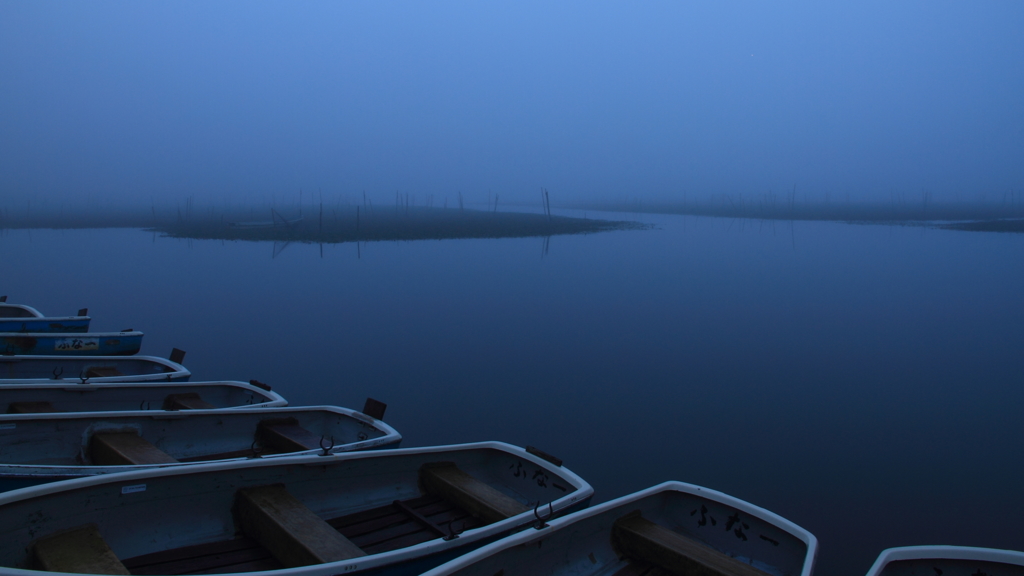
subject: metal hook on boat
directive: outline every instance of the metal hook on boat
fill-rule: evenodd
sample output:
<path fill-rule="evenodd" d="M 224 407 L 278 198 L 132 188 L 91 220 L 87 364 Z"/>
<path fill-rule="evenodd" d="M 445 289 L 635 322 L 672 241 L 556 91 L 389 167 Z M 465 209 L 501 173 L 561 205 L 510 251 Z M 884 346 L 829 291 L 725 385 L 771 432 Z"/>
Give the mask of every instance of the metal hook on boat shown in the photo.
<path fill-rule="evenodd" d="M 325 446 L 324 441 L 326 437 L 322 436 L 319 442 L 320 446 L 323 451 L 320 455 L 322 456 L 326 456 L 331 454 L 331 449 L 332 451 L 335 446 L 334 436 L 331 437 L 329 446 Z"/>
<path fill-rule="evenodd" d="M 459 533 L 455 532 L 452 525 L 455 520 L 454 518 L 447 523 L 448 535 L 443 537 L 443 540 L 448 541 L 454 540 L 459 537 Z"/>
<path fill-rule="evenodd" d="M 250 447 L 252 454 L 251 458 L 260 458 L 263 450 L 262 446 L 258 446 L 258 440 L 254 440 Z"/>
<path fill-rule="evenodd" d="M 145 410 L 145 400 L 144 400 L 140 402 L 140 405 L 139 410 Z"/>
<path fill-rule="evenodd" d="M 553 519 L 553 503 L 549 501 L 549 512 L 546 517 L 542 518 L 538 512 L 540 503 L 539 500 L 536 506 L 535 504 L 534 514 L 537 519 L 537 523 L 533 526 L 537 529 L 541 529 L 547 526 L 547 521 Z"/>
<path fill-rule="evenodd" d="M 60 366 L 53 369 L 53 378 L 51 379 L 57 380 L 62 379 L 61 377 L 63 373 L 63 368 L 64 367 Z"/>
<path fill-rule="evenodd" d="M 80 382 L 82 385 L 86 384 L 90 377 L 86 375 L 86 371 L 82 371 L 79 376 Z"/>

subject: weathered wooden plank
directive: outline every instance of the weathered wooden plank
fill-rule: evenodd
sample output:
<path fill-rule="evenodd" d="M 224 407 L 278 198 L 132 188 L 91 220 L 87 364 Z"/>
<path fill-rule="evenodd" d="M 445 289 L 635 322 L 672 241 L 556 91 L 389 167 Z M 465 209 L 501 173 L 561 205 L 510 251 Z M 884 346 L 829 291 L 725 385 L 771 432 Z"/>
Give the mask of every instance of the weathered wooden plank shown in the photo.
<path fill-rule="evenodd" d="M 14 414 L 37 413 L 54 413 L 58 412 L 54 407 L 52 403 L 47 401 L 29 401 L 27 402 L 11 402 L 8 407 L 7 413 Z"/>
<path fill-rule="evenodd" d="M 185 559 L 250 550 L 263 550 L 263 554 L 270 555 L 258 543 L 249 538 L 243 536 L 232 539 L 193 545 L 167 550 L 150 553 L 122 560 L 122 562 L 128 569 L 133 571 L 137 568 Z"/>
<path fill-rule="evenodd" d="M 426 530 L 418 523 L 410 518 L 408 514 L 399 511 L 391 504 L 350 514 L 326 521 L 368 554 L 384 552 L 424 542 L 438 537 L 438 533 Z M 425 495 L 413 499 L 403 500 L 402 504 L 409 507 L 442 530 L 447 531 L 449 522 L 453 522 L 452 528 L 457 532 L 480 525 L 480 521 L 447 501 L 431 495 Z"/>
<path fill-rule="evenodd" d="M 438 535 L 442 537 L 448 535 L 429 519 L 417 511 L 400 500 L 395 500 L 392 505 L 408 516 L 417 523 Z"/>
<path fill-rule="evenodd" d="M 415 526 L 406 515 L 398 511 L 391 505 L 376 508 L 329 520 L 329 524 L 362 548 L 364 543 L 373 544 L 388 538 L 396 530 L 416 530 Z M 418 505 L 425 500 L 420 498 L 403 501 L 418 512 L 436 518 L 438 513 L 453 510 L 451 505 L 439 499 L 430 498 L 433 502 L 426 506 Z M 467 516 L 466 512 L 459 512 L 463 516 Z"/>
<path fill-rule="evenodd" d="M 296 418 L 278 418 L 261 420 L 257 428 L 257 438 L 264 447 L 270 451 L 281 453 L 319 449 L 321 437 L 312 433 L 300 426 Z"/>
<path fill-rule="evenodd" d="M 646 576 L 648 571 L 649 573 L 650 565 L 637 562 L 627 562 L 627 564 L 615 572 L 612 576 Z"/>
<path fill-rule="evenodd" d="M 691 576 L 765 576 L 766 573 L 750 565 L 730 557 L 701 543 L 655 523 L 642 517 L 638 510 L 617 520 L 614 525 L 612 533 L 612 543 L 620 553 L 628 558 L 651 564 L 673 573 Z"/>
<path fill-rule="evenodd" d="M 328 523 L 338 529 L 341 529 L 386 517 L 398 517 L 398 513 L 389 505 L 385 505 L 379 507 L 365 510 L 328 520 Z M 424 506 L 444 502 L 438 498 L 430 495 L 426 495 L 418 498 L 406 500 L 405 503 L 418 509 Z"/>
<path fill-rule="evenodd" d="M 366 546 L 365 551 L 369 554 L 377 554 L 397 550 L 432 540 L 438 537 L 425 530 L 422 529 L 417 532 L 388 540 L 379 542 L 375 544 Z"/>
<path fill-rule="evenodd" d="M 86 369 L 84 376 L 88 378 L 115 377 L 123 376 L 124 374 L 115 366 L 93 366 Z"/>
<path fill-rule="evenodd" d="M 123 575 L 131 574 L 103 539 L 96 524 L 89 524 L 40 538 L 31 545 L 33 562 L 38 569 L 46 571 L 92 574 Z"/>
<path fill-rule="evenodd" d="M 284 567 L 274 559 L 270 552 L 251 539 L 245 537 L 231 540 L 185 547 L 122 560 L 132 574 L 139 576 L 155 575 L 206 574 L 212 573 L 243 571 L 242 567 L 257 565 L 263 570 L 279 569 Z"/>
<path fill-rule="evenodd" d="M 262 560 L 256 560 L 232 565 L 215 567 L 195 572 L 187 573 L 196 575 L 203 574 L 233 574 L 251 572 L 259 572 L 271 570 L 278 570 L 284 568 L 281 564 L 272 558 Z"/>
<path fill-rule="evenodd" d="M 437 534 L 424 529 L 415 523 L 408 522 L 400 526 L 397 526 L 382 530 L 353 539 L 361 548 L 369 554 L 381 553 L 406 547 L 437 538 Z M 441 515 L 442 520 L 435 516 L 430 518 L 447 532 L 448 528 L 448 519 L 452 520 L 451 529 L 457 534 L 479 525 L 480 521 L 463 511 L 454 510 Z"/>
<path fill-rule="evenodd" d="M 360 522 L 352 522 L 346 517 L 327 521 L 348 538 L 360 545 L 355 539 L 369 535 L 369 542 L 374 542 L 388 536 L 380 536 L 381 531 L 404 530 L 417 530 L 416 520 L 412 515 L 398 509 L 393 505 L 373 509 L 365 512 L 382 513 L 371 516 L 365 516 Z M 438 522 L 446 522 L 453 511 L 461 516 L 469 516 L 464 512 L 454 510 L 451 505 L 440 501 L 429 506 L 421 507 L 409 506 L 410 501 L 402 502 L 402 504 L 409 507 L 413 513 L 422 516 L 422 523 L 432 523 L 436 526 Z M 434 532 L 443 535 L 439 526 Z"/>
<path fill-rule="evenodd" d="M 216 409 L 216 406 L 204 401 L 198 393 L 180 393 L 178 394 L 170 394 L 164 399 L 163 406 L 163 410 L 185 410 L 208 409 Z"/>
<path fill-rule="evenodd" d="M 185 457 L 177 459 L 181 462 L 200 462 L 249 457 L 253 456 L 253 451 L 250 449 L 239 450 L 209 454 L 203 454 L 195 456 Z"/>
<path fill-rule="evenodd" d="M 677 576 L 676 574 L 657 566 L 650 564 L 637 561 L 629 561 L 626 565 L 615 572 L 612 576 Z"/>
<path fill-rule="evenodd" d="M 174 463 L 178 461 L 133 432 L 97 432 L 91 437 L 89 444 L 91 461 L 96 465 L 112 466 L 123 465 L 140 465 Z"/>
<path fill-rule="evenodd" d="M 438 496 L 465 510 L 489 524 L 526 512 L 529 508 L 487 484 L 476 479 L 464 472 L 451 462 L 437 462 L 422 465 L 419 472 L 420 482 L 428 493 Z"/>
<path fill-rule="evenodd" d="M 439 537 L 439 533 L 427 530 L 420 524 L 403 518 L 400 522 L 369 532 L 363 532 L 356 535 L 346 528 L 340 531 L 367 553 L 373 553 L 398 548 L 403 546 L 390 544 L 395 540 L 413 536 L 421 542 Z M 456 533 L 460 533 L 465 530 L 479 525 L 479 521 L 464 511 L 455 511 L 430 518 L 447 536 L 450 519 L 452 530 Z"/>
<path fill-rule="evenodd" d="M 274 557 L 286 567 L 293 567 L 345 560 L 366 555 L 363 551 L 309 509 L 279 484 L 242 489 L 237 492 L 235 512 L 236 518 L 244 534 L 268 549 Z"/>

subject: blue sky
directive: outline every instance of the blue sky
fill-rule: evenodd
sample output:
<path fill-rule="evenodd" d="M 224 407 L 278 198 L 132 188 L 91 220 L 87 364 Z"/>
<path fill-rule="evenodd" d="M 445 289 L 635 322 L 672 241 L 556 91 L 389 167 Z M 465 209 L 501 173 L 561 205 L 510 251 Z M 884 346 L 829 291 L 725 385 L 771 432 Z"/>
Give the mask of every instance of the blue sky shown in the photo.
<path fill-rule="evenodd" d="M 367 193 L 393 199 L 395 190 L 417 194 L 485 196 L 489 189 L 505 198 L 533 200 L 542 185 L 560 199 L 674 198 L 789 190 L 854 198 L 888 198 L 892 190 L 918 196 L 924 189 L 940 197 L 997 194 L 1024 184 L 1024 4 L 1017 2 L 700 3 L 520 2 L 301 2 L 1 2 L 0 7 L 0 198 L 64 198 L 87 195 L 106 198 L 263 197 L 319 189 L 326 195 Z"/>

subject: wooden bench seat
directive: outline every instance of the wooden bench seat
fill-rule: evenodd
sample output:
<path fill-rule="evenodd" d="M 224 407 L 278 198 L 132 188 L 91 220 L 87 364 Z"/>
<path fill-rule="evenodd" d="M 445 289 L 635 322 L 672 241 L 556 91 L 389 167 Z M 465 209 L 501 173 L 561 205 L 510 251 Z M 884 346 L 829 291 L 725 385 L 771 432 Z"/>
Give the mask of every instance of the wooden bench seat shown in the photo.
<path fill-rule="evenodd" d="M 170 394 L 164 399 L 163 406 L 163 410 L 186 410 L 209 409 L 215 409 L 215 406 L 203 400 L 198 393 L 180 393 L 178 394 Z"/>
<path fill-rule="evenodd" d="M 425 463 L 419 470 L 419 479 L 426 493 L 445 499 L 460 508 L 479 518 L 485 523 L 490 524 L 528 511 L 527 507 L 509 496 L 474 478 L 460 469 L 452 462 Z"/>
<path fill-rule="evenodd" d="M 95 465 L 108 466 L 162 464 L 179 462 L 143 438 L 132 432 L 97 432 L 91 437 L 89 444 L 91 461 Z"/>
<path fill-rule="evenodd" d="M 258 424 L 256 437 L 267 451 L 281 453 L 294 452 L 321 449 L 320 443 L 321 437 L 300 426 L 295 418 L 262 419 Z"/>
<path fill-rule="evenodd" d="M 630 559 L 661 568 L 675 574 L 691 576 L 766 576 L 766 573 L 672 530 L 668 529 L 642 517 L 638 510 L 620 518 L 615 522 L 612 533 L 612 542 L 618 552 Z"/>
<path fill-rule="evenodd" d="M 146 554 L 120 560 L 132 573 L 139 576 L 158 575 L 191 575 L 231 573 L 281 569 L 285 567 L 263 546 L 254 539 L 244 535 L 240 535 L 234 539 L 188 546 Z M 377 554 L 407 547 L 439 538 L 438 533 L 421 525 L 393 504 L 364 510 L 325 520 L 329 526 L 343 535 L 367 554 Z M 401 503 L 445 531 L 462 532 L 480 525 L 479 520 L 438 497 L 423 495 Z"/>
<path fill-rule="evenodd" d="M 58 412 L 54 407 L 51 402 L 45 401 L 30 401 L 28 402 L 11 402 L 8 407 L 7 413 L 12 414 L 39 413 L 54 413 Z"/>
<path fill-rule="evenodd" d="M 235 518 L 243 533 L 267 549 L 276 560 L 286 567 L 296 567 L 350 559 L 366 555 L 363 551 L 293 496 L 281 484 L 240 489 L 236 496 Z"/>
<path fill-rule="evenodd" d="M 35 569 L 46 571 L 85 574 L 126 575 L 131 574 L 103 539 L 96 524 L 89 524 L 39 538 L 31 546 L 32 561 Z"/>
<path fill-rule="evenodd" d="M 88 368 L 87 368 L 84 374 L 85 378 L 93 378 L 114 377 L 123 376 L 124 374 L 115 366 L 93 366 Z"/>

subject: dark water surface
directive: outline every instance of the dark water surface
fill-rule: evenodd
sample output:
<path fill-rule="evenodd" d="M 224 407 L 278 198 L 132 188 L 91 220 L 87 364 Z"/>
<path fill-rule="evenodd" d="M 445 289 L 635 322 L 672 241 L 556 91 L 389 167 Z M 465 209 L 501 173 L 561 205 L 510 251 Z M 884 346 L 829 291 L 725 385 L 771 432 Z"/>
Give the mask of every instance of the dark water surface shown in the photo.
<path fill-rule="evenodd" d="M 388 402 L 387 420 L 404 433 L 404 447 L 494 439 L 548 450 L 593 484 L 599 502 L 673 478 L 718 489 L 777 512 L 810 530 L 820 539 L 819 575 L 863 575 L 883 547 L 948 543 L 1024 550 L 1024 235 L 806 222 L 791 224 L 674 216 L 642 216 L 659 229 L 550 238 L 550 252 L 543 256 L 544 238 L 363 244 L 326 245 L 276 246 L 270 243 L 170 240 L 137 230 L 6 231 L 1 238 L 0 292 L 56 316 L 89 306 L 94 330 L 133 328 L 146 332 L 142 353 L 166 356 L 173 346 L 185 349 L 194 380 L 255 378 L 270 383 L 294 404 L 336 404 L 359 408 L 367 395 Z"/>

